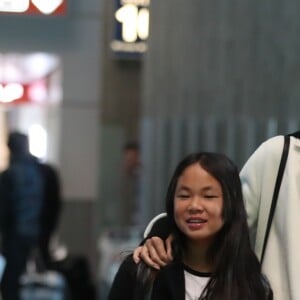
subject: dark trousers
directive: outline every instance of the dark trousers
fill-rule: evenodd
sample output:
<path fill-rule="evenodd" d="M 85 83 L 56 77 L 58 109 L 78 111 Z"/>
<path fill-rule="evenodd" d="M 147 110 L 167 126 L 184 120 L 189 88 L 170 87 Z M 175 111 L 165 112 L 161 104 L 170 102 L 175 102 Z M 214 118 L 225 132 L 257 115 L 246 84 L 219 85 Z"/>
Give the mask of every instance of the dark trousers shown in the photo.
<path fill-rule="evenodd" d="M 39 253 L 42 266 L 41 264 L 42 269 L 43 267 L 47 269 L 51 264 L 52 260 L 52 258 L 50 252 L 50 243 L 52 232 L 46 231 L 45 231 L 40 235 L 39 240 L 39 249 L 40 253 Z"/>
<path fill-rule="evenodd" d="M 36 239 L 31 237 L 23 236 L 16 234 L 10 234 L 9 236 L 3 237 L 3 254 L 6 260 L 6 267 L 4 272 L 2 281 L 1 286 L 2 296 L 3 300 L 19 300 L 19 284 L 20 278 L 23 273 L 26 269 L 26 264 L 28 260 L 30 254 L 36 245 Z"/>

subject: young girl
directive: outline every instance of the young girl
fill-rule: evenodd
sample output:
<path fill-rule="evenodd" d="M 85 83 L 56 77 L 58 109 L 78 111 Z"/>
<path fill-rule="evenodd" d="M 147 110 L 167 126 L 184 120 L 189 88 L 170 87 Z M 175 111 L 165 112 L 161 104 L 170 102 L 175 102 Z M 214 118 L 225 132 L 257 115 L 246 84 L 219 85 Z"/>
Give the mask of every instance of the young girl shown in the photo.
<path fill-rule="evenodd" d="M 204 152 L 190 155 L 180 162 L 176 169 L 169 185 L 166 200 L 166 209 L 173 231 L 173 251 L 174 261 L 159 272 L 153 284 L 151 299 L 189 299 L 193 300 L 198 299 L 246 300 L 273 299 L 266 281 L 261 274 L 259 262 L 251 249 L 238 171 L 234 164 L 224 155 Z"/>
<path fill-rule="evenodd" d="M 143 282 L 149 283 L 149 279 L 154 278 L 151 294 L 151 300 L 242 300 L 263 300 L 272 299 L 272 293 L 265 278 L 261 275 L 259 262 L 251 249 L 245 211 L 243 202 L 239 175 L 236 167 L 227 157 L 221 154 L 203 152 L 189 155 L 179 163 L 174 173 L 168 188 L 166 200 L 166 209 L 171 227 L 173 239 L 173 262 L 161 269 L 158 273 L 141 271 L 137 272 L 136 283 Z"/>

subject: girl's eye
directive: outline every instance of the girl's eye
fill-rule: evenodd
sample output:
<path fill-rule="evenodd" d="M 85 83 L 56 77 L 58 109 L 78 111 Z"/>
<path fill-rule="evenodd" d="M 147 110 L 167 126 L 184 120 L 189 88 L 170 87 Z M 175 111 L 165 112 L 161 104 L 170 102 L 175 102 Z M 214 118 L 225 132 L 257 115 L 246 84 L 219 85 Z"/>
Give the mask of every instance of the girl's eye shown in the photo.
<path fill-rule="evenodd" d="M 180 198 L 184 199 L 189 198 L 189 195 L 185 194 L 178 194 L 177 197 Z"/>
<path fill-rule="evenodd" d="M 217 198 L 219 196 L 215 195 L 204 195 L 204 197 L 209 199 L 213 198 Z"/>

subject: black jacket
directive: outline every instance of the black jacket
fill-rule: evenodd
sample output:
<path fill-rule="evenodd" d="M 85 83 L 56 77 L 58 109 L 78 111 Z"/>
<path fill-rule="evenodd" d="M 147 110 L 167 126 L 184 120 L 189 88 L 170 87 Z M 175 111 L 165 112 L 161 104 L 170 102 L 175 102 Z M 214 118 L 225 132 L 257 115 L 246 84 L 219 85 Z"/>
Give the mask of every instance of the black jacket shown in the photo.
<path fill-rule="evenodd" d="M 151 296 L 151 300 L 163 300 L 167 299 L 172 300 L 185 300 L 185 284 L 184 271 L 183 264 L 179 262 L 175 262 L 170 264 L 165 267 L 158 273 L 153 285 Z"/>
<path fill-rule="evenodd" d="M 135 295 L 136 291 L 135 292 L 136 280 L 137 266 L 133 260 L 132 255 L 128 255 L 124 260 L 120 266 L 112 284 L 107 300 L 142 300 L 144 297 L 138 298 L 138 295 Z"/>

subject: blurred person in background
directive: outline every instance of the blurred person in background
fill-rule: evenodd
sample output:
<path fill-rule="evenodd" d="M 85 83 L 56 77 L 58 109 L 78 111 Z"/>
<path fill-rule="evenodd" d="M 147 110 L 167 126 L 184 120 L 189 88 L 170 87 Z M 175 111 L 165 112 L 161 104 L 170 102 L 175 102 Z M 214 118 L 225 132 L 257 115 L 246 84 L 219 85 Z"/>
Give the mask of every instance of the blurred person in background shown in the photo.
<path fill-rule="evenodd" d="M 0 174 L 0 221 L 1 243 L 2 251 L 7 263 L 4 273 L 1 288 L 3 300 L 12 300 L 19 299 L 19 283 L 20 277 L 26 268 L 26 264 L 34 250 L 38 252 L 38 256 L 42 258 L 43 264 L 47 265 L 50 259 L 49 248 L 49 244 L 51 236 L 57 224 L 61 203 L 60 190 L 58 176 L 54 168 L 46 164 L 39 162 L 37 158 L 30 154 L 28 136 L 19 132 L 10 132 L 8 139 L 8 147 L 10 151 L 9 167 Z"/>
<path fill-rule="evenodd" d="M 3 300 L 15 300 L 19 299 L 19 281 L 20 277 L 25 270 L 28 258 L 32 251 L 38 244 L 38 240 L 41 232 L 40 219 L 43 205 L 44 195 L 44 182 L 40 166 L 36 157 L 32 156 L 29 151 L 28 139 L 26 135 L 17 132 L 13 132 L 9 135 L 8 142 L 8 147 L 10 151 L 10 159 L 8 168 L 0 174 L 0 212 L 2 251 L 7 263 L 4 273 L 1 288 Z"/>
<path fill-rule="evenodd" d="M 130 141 L 125 144 L 123 148 L 123 161 L 122 166 L 121 189 L 121 225 L 126 226 L 139 225 L 139 196 L 140 174 L 141 167 L 140 154 L 140 149 L 139 144 L 135 141 Z"/>

